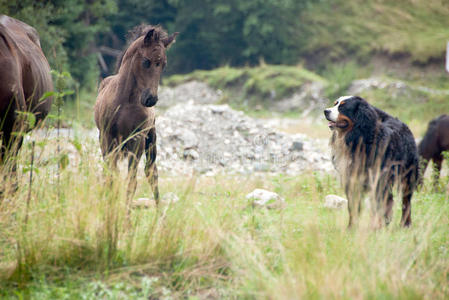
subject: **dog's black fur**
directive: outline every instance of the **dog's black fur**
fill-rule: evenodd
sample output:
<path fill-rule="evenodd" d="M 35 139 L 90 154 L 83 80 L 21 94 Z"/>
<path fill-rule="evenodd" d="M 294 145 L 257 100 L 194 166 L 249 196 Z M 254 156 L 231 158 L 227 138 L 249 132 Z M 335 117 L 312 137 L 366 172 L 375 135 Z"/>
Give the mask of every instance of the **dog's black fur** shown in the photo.
<path fill-rule="evenodd" d="M 370 104 L 362 98 L 355 96 L 347 96 L 336 102 L 338 113 L 335 111 L 336 107 L 325 110 L 325 115 L 328 120 L 333 133 L 330 143 L 333 151 L 333 162 L 342 177 L 348 199 L 348 206 L 350 218 L 349 227 L 353 224 L 360 211 L 360 194 L 370 190 L 374 192 L 377 208 L 376 213 L 383 213 L 387 225 L 391 220 L 393 201 L 393 185 L 397 182 L 402 189 L 402 217 L 401 224 L 408 227 L 411 223 L 411 199 L 418 180 L 418 168 L 419 164 L 416 144 L 412 133 L 404 123 Z"/>

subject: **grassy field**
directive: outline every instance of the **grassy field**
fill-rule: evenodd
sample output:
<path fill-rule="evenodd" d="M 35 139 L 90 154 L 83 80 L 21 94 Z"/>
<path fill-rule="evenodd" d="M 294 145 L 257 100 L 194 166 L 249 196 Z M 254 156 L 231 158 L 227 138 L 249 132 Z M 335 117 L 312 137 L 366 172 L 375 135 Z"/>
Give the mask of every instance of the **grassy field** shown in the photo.
<path fill-rule="evenodd" d="M 344 57 L 356 58 L 370 62 L 374 53 L 384 54 L 394 59 L 402 57 L 407 58 L 412 62 L 424 64 L 436 59 L 443 60 L 445 47 L 449 33 L 449 7 L 445 1 L 435 0 L 424 1 L 406 0 L 380 0 L 372 1 L 354 0 L 350 1 L 342 0 L 334 1 L 321 1 L 309 6 L 302 16 L 305 29 L 308 34 L 304 53 L 308 58 L 317 57 L 322 58 L 325 63 L 331 61 L 340 60 Z M 321 61 L 317 61 L 316 65 L 322 65 Z"/>
<path fill-rule="evenodd" d="M 30 187 L 30 143 L 26 142 L 19 158 L 21 168 L 19 189 L 14 194 L 7 190 L 0 204 L 0 298 L 37 299 L 123 299 L 127 298 L 164 299 L 179 299 L 242 298 L 246 299 L 327 298 L 343 299 L 365 298 L 405 299 L 416 298 L 442 299 L 449 297 L 449 226 L 448 177 L 441 179 L 441 192 L 432 192 L 427 185 L 413 199 L 413 226 L 408 229 L 399 228 L 400 204 L 396 203 L 393 222 L 389 227 L 378 230 L 371 229 L 367 209 L 358 230 L 348 231 L 346 227 L 348 217 L 346 210 L 329 210 L 322 206 L 326 194 L 344 195 L 333 175 L 309 172 L 299 176 L 199 177 L 173 177 L 163 173 L 160 179 L 161 193 L 175 192 L 180 198 L 178 202 L 156 208 L 132 210 L 131 222 L 126 221 L 124 175 L 116 177 L 112 184 L 106 184 L 97 145 L 71 140 L 78 152 L 77 160 L 69 157 L 68 165 L 61 170 L 58 178 L 57 159 L 49 160 L 40 151 L 45 148 L 56 158 L 55 141 L 44 140 L 36 144 L 36 158 L 33 164 L 34 178 Z M 279 210 L 254 209 L 244 196 L 255 188 L 265 188 L 276 192 L 286 199 L 287 207 Z M 150 195 L 150 188 L 140 173 L 137 196 Z M 11 187 L 11 178 L 3 172 L 2 187 Z"/>
<path fill-rule="evenodd" d="M 412 227 L 407 229 L 399 227 L 400 201 L 395 202 L 393 222 L 387 227 L 375 230 L 371 227 L 369 211 L 365 207 L 359 228 L 347 231 L 348 214 L 346 209 L 332 210 L 324 207 L 324 197 L 329 194 L 345 196 L 334 173 L 306 172 L 298 176 L 275 175 L 227 176 L 209 176 L 160 174 L 161 194 L 174 193 L 180 198 L 178 202 L 154 207 L 133 209 L 128 221 L 126 206 L 126 178 L 123 172 L 109 181 L 96 142 L 88 142 L 76 128 L 94 128 L 92 109 L 97 91 L 77 91 L 62 109 L 62 125 L 75 131 L 74 137 L 63 137 L 61 153 L 54 138 L 39 138 L 35 145 L 34 160 L 31 164 L 31 141 L 27 139 L 19 155 L 18 190 L 13 189 L 15 181 L 5 165 L 0 171 L 0 183 L 3 189 L 0 199 L 0 299 L 353 299 L 449 299 L 449 162 L 445 161 L 445 171 L 437 191 L 433 190 L 429 178 L 412 200 Z M 300 111 L 277 114 L 270 109 L 270 103 L 289 96 L 306 84 L 319 81 L 324 87 L 324 96 L 329 102 L 346 93 L 353 80 L 381 75 L 387 80 L 401 80 L 410 87 L 402 92 L 385 89 L 370 89 L 361 93 L 368 101 L 407 123 L 417 138 L 423 135 L 429 121 L 440 114 L 449 112 L 449 79 L 438 63 L 442 60 L 449 32 L 449 6 L 446 1 L 388 0 L 321 1 L 308 5 L 300 17 L 304 25 L 304 62 L 296 66 L 274 66 L 261 62 L 260 66 L 236 68 L 226 66 L 210 71 L 201 71 L 164 78 L 163 84 L 172 86 L 191 80 L 199 80 L 224 91 L 222 101 L 255 117 L 265 118 L 278 117 L 300 119 Z M 287 200 L 285 209 L 254 208 L 245 196 L 255 188 L 263 188 L 276 192 Z M 320 117 L 284 129 L 291 133 L 304 133 L 315 138 L 326 138 L 329 134 L 326 122 Z M 140 169 L 136 198 L 152 195 L 150 188 Z M 46 123 L 54 127 L 56 110 Z M 305 63 L 316 68 L 313 72 L 304 68 Z M 377 65 L 375 55 L 386 60 Z"/>
<path fill-rule="evenodd" d="M 413 199 L 413 226 L 408 229 L 399 228 L 400 204 L 396 202 L 393 222 L 386 228 L 375 230 L 370 226 L 369 212 L 366 208 L 359 228 L 349 232 L 346 228 L 348 217 L 346 209 L 332 210 L 323 207 L 326 194 L 344 195 L 334 174 L 309 172 L 293 177 L 283 175 L 221 176 L 212 177 L 160 175 L 161 195 L 171 192 L 179 196 L 180 202 L 144 209 L 133 209 L 130 223 L 126 217 L 126 179 L 123 173 L 108 183 L 96 141 L 87 142 L 78 128 L 93 128 L 92 109 L 96 93 L 83 91 L 62 107 L 63 126 L 73 127 L 74 137 L 62 139 L 62 152 L 58 153 L 56 139 L 41 137 L 36 142 L 35 159 L 31 167 L 31 144 L 28 138 L 19 156 L 19 189 L 14 192 L 10 190 L 13 181 L 5 169 L 1 171 L 1 183 L 5 190 L 0 203 L 0 298 L 37 299 L 90 299 L 94 298 L 113 299 L 137 298 L 154 299 L 227 299 L 356 298 L 415 299 L 449 298 L 449 177 L 446 170 L 437 192 L 432 190 L 428 181 Z M 354 79 L 367 76 L 368 71 L 352 64 L 330 67 L 321 77 L 299 67 L 268 66 L 252 69 L 224 68 L 168 78 L 163 84 L 172 85 L 193 79 L 205 81 L 215 88 L 223 88 L 229 97 L 252 97 L 256 100 L 269 93 L 270 89 L 280 89 L 278 95 L 286 95 L 306 82 L 319 81 L 326 85 L 326 95 L 330 98 L 344 93 Z M 417 137 L 424 132 L 428 120 L 449 109 L 447 96 L 438 92 L 418 89 L 427 82 L 409 78 L 404 80 L 410 87 L 403 94 L 381 89 L 367 90 L 361 94 L 372 103 L 407 122 Z M 287 200 L 285 209 L 270 210 L 253 207 L 245 196 L 255 188 L 264 188 L 276 192 Z M 329 135 L 326 124 L 316 121 L 302 122 L 285 131 L 324 138 Z M 298 112 L 276 115 L 267 109 L 256 111 L 248 108 L 247 113 L 256 117 L 276 117 L 299 118 Z M 140 169 L 136 198 L 151 195 L 149 186 Z M 436 89 L 446 89 L 444 84 L 429 85 Z M 49 121 L 50 127 L 55 125 L 54 112 Z M 33 172 L 33 182 L 29 183 L 31 168 Z"/>

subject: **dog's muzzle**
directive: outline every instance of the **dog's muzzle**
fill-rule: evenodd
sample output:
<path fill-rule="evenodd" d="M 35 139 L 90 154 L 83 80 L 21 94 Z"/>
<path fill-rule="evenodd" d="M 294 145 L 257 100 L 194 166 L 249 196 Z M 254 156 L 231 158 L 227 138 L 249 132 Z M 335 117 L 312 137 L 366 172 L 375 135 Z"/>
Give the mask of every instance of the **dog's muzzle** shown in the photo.
<path fill-rule="evenodd" d="M 331 130 L 335 129 L 336 125 L 337 125 L 336 122 L 330 119 L 331 109 L 325 109 L 324 112 L 324 114 L 326 118 L 329 122 L 328 125 Z"/>

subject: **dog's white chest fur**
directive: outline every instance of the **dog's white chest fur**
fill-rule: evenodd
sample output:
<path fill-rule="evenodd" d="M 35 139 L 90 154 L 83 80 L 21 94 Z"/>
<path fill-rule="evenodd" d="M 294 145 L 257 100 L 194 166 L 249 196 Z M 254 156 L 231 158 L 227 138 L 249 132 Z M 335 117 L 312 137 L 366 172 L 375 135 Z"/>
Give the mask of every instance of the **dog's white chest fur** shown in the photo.
<path fill-rule="evenodd" d="M 350 160 L 351 162 L 350 152 L 348 148 L 345 143 L 344 136 L 339 136 L 339 134 L 334 131 L 329 143 L 331 147 L 331 154 L 332 162 L 335 168 L 340 175 L 341 176 L 346 176 L 348 175 Z"/>

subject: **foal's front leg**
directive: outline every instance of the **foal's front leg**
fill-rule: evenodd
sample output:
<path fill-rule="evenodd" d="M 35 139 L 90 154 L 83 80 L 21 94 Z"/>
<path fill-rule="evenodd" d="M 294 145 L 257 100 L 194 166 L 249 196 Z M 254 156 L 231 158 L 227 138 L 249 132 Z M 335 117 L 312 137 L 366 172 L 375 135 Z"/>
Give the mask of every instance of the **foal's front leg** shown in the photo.
<path fill-rule="evenodd" d="M 145 142 L 145 152 L 146 156 L 145 173 L 148 179 L 151 186 L 156 204 L 159 204 L 159 200 L 158 177 L 158 172 L 156 164 L 157 149 L 156 142 L 156 132 L 154 127 L 149 132 Z"/>
<path fill-rule="evenodd" d="M 129 153 L 128 166 L 128 179 L 127 200 L 128 207 L 135 193 L 137 184 L 137 169 L 139 160 L 134 153 Z"/>
<path fill-rule="evenodd" d="M 137 181 L 137 176 L 138 164 L 143 153 L 144 147 L 144 139 L 138 136 L 128 142 L 126 146 L 127 150 L 128 158 L 128 178 L 127 201 L 127 206 L 129 211 L 131 201 L 136 191 Z"/>

